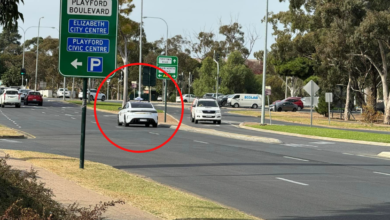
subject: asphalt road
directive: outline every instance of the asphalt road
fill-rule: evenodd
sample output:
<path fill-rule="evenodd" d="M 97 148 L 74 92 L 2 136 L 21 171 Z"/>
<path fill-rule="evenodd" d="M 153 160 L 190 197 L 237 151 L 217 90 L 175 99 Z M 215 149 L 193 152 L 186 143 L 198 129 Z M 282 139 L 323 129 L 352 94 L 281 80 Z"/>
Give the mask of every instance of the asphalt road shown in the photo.
<path fill-rule="evenodd" d="M 173 140 L 161 149 L 148 154 L 138 154 L 126 153 L 109 144 L 103 137 L 97 127 L 92 110 L 87 112 L 86 159 L 107 164 L 126 171 L 146 176 L 156 181 L 185 190 L 266 219 L 372 219 L 390 219 L 390 160 L 376 158 L 372 156 L 382 151 L 390 151 L 389 147 L 350 144 L 291 137 L 238 129 L 234 117 L 226 116 L 228 123 L 217 125 L 198 124 L 198 126 L 239 133 L 276 137 L 282 140 L 284 144 L 266 144 L 232 139 L 183 131 L 179 131 Z M 7 107 L 0 110 L 0 123 L 33 134 L 37 139 L 11 140 L 0 140 L 0 148 L 36 151 L 51 153 L 75 157 L 79 157 L 80 126 L 81 111 L 80 106 L 45 100 L 44 106 L 24 106 L 19 109 Z M 117 126 L 116 115 L 105 113 L 98 113 L 99 122 L 106 134 L 114 141 L 124 147 L 140 150 L 154 147 L 162 143 L 173 133 L 173 129 L 165 127 L 149 128 L 134 126 L 127 128 Z"/>

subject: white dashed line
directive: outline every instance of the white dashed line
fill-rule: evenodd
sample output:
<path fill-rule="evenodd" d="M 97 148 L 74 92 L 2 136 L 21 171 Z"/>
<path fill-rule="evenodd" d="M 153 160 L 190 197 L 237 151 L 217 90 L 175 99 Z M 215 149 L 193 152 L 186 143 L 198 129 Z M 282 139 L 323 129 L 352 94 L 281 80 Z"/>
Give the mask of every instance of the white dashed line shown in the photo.
<path fill-rule="evenodd" d="M 149 132 L 150 134 L 159 135 L 159 133 Z"/>
<path fill-rule="evenodd" d="M 291 180 L 277 177 L 276 179 L 288 182 L 300 185 L 307 186 L 310 184 L 306 184 L 304 183 L 298 182 Z"/>
<path fill-rule="evenodd" d="M 205 144 L 209 144 L 210 143 L 206 142 L 194 140 L 194 142 Z"/>
<path fill-rule="evenodd" d="M 355 154 L 346 153 L 342 153 L 345 155 L 349 155 L 353 156 Z"/>
<path fill-rule="evenodd" d="M 43 112 L 41 113 L 45 114 L 47 113 Z"/>
<path fill-rule="evenodd" d="M 372 173 L 383 175 L 390 176 L 390 174 L 386 173 L 378 172 L 374 172 Z"/>
<path fill-rule="evenodd" d="M 296 160 L 308 162 L 308 160 L 297 158 L 286 156 L 283 156 L 285 157 L 283 158 Z"/>
<path fill-rule="evenodd" d="M 3 141 L 11 143 L 21 143 L 18 141 L 10 140 L 4 139 L 0 139 L 0 141 Z"/>
<path fill-rule="evenodd" d="M 73 120 L 77 118 L 70 117 L 72 118 L 70 119 L 74 119 Z"/>
<path fill-rule="evenodd" d="M 336 144 L 333 142 L 310 142 L 312 144 L 323 145 L 327 145 Z"/>

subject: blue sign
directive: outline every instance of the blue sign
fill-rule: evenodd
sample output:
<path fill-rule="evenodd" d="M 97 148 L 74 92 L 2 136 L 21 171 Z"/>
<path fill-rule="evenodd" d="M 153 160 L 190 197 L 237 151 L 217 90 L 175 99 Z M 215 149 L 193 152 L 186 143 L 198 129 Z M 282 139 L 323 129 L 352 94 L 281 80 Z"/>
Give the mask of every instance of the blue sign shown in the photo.
<path fill-rule="evenodd" d="M 88 61 L 87 70 L 89 72 L 95 72 L 99 73 L 103 72 L 103 58 L 101 57 L 88 57 Z"/>
<path fill-rule="evenodd" d="M 82 34 L 89 34 L 104 35 L 108 35 L 109 33 L 109 21 L 97 20 L 91 20 L 75 19 L 71 19 L 69 20 L 68 31 L 69 33 Z"/>
<path fill-rule="evenodd" d="M 244 99 L 259 99 L 259 97 L 257 96 L 244 96 Z"/>
<path fill-rule="evenodd" d="M 67 40 L 67 51 L 70 52 L 78 52 L 99 53 L 109 53 L 109 49 L 110 41 L 109 39 L 103 39 L 83 38 L 79 38 L 69 37 Z"/>

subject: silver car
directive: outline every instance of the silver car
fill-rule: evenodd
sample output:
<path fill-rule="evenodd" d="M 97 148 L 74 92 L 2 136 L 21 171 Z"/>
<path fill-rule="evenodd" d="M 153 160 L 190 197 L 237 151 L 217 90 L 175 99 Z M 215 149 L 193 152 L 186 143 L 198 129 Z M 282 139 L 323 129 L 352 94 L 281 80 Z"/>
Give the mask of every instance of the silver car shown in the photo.
<path fill-rule="evenodd" d="M 277 112 L 286 111 L 292 111 L 294 112 L 298 110 L 298 106 L 295 104 L 291 102 L 285 101 L 280 101 L 282 102 L 277 102 L 274 104 L 270 105 L 270 111 L 279 111 Z"/>

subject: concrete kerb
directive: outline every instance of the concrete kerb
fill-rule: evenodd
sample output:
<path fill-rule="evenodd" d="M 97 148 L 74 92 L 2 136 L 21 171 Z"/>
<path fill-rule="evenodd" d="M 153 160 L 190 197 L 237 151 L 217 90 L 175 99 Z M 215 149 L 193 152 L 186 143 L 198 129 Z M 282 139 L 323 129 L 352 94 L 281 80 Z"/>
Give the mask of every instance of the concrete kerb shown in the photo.
<path fill-rule="evenodd" d="M 353 140 L 343 139 L 333 138 L 323 137 L 307 135 L 297 134 L 285 132 L 273 131 L 263 129 L 259 129 L 246 126 L 244 121 L 244 123 L 239 124 L 239 127 L 244 129 L 251 130 L 255 131 L 262 132 L 277 134 L 289 136 L 300 137 L 312 139 L 322 140 L 333 141 L 349 143 L 353 143 L 360 144 L 368 145 L 383 146 L 390 147 L 390 143 L 376 142 L 363 141 Z"/>
<path fill-rule="evenodd" d="M 381 152 L 381 153 L 377 155 L 380 157 L 390 158 L 390 152 Z"/>

